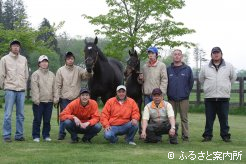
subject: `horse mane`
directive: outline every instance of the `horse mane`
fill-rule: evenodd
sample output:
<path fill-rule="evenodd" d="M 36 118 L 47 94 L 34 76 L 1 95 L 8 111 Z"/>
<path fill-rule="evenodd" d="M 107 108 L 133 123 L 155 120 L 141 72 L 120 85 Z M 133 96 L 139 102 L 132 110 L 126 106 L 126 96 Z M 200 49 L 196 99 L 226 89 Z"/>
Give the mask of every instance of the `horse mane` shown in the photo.
<path fill-rule="evenodd" d="M 97 47 L 98 51 L 98 55 L 101 60 L 107 62 L 109 60 L 107 58 L 101 50 L 101 49 Z"/>

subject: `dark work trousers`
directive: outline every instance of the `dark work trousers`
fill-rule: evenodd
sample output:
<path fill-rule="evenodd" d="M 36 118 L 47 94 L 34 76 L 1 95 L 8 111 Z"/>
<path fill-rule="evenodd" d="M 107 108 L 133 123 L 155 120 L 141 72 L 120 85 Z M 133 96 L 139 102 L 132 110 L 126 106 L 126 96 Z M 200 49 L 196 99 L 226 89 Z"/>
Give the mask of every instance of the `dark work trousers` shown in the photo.
<path fill-rule="evenodd" d="M 32 134 L 33 139 L 38 138 L 40 138 L 40 129 L 42 118 L 43 120 L 43 124 L 42 135 L 44 139 L 48 137 L 50 137 L 50 130 L 51 128 L 50 123 L 52 112 L 53 106 L 53 102 L 40 102 L 40 104 L 39 105 L 33 104 L 33 113 L 34 117 L 33 121 Z"/>
<path fill-rule="evenodd" d="M 169 130 L 171 129 L 171 125 L 167 122 L 165 122 L 158 125 L 159 124 L 148 124 L 146 131 L 146 141 L 149 142 L 155 143 L 161 141 L 162 135 L 163 134 L 169 134 Z M 169 138 L 170 142 L 175 141 L 177 142 L 177 135 L 178 129 L 178 125 L 176 122 L 175 126 L 176 130 L 175 128 L 175 134 L 176 132 L 175 136 L 171 137 L 170 135 Z"/>
<path fill-rule="evenodd" d="M 222 138 L 230 138 L 229 127 L 228 122 L 229 104 L 229 100 L 219 101 L 212 99 L 205 99 L 205 109 L 206 121 L 205 130 L 203 134 L 204 139 L 205 137 L 212 138 L 213 136 L 213 127 L 214 121 L 217 113 L 218 117 L 220 125 L 220 135 Z"/>

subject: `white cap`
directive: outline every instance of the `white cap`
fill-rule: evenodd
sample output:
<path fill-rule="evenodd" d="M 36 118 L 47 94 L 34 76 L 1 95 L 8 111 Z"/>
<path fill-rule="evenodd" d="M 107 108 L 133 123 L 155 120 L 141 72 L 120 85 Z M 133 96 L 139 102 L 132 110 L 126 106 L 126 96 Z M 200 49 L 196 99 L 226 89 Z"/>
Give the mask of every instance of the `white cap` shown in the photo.
<path fill-rule="evenodd" d="M 119 89 L 124 89 L 126 92 L 126 87 L 123 85 L 119 85 L 116 90 L 117 91 L 121 90 Z"/>
<path fill-rule="evenodd" d="M 48 57 L 44 55 L 41 55 L 38 60 L 38 62 L 42 62 L 43 60 L 47 60 L 48 62 Z"/>

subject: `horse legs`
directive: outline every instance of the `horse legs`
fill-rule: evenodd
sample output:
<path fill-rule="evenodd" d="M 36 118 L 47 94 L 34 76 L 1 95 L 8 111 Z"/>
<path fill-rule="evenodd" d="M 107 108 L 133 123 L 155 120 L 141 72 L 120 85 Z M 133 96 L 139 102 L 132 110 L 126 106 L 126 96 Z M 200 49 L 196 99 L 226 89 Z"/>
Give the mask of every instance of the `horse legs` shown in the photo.
<path fill-rule="evenodd" d="M 107 92 L 109 93 L 105 93 L 105 95 L 101 96 L 101 99 L 104 105 L 107 101 L 107 100 L 114 96 L 111 92 Z"/>
<path fill-rule="evenodd" d="M 138 130 L 139 134 L 141 134 L 142 130 L 141 124 L 142 118 L 142 112 L 141 108 L 142 104 L 142 97 L 140 97 L 137 99 L 137 103 L 139 108 L 140 117 L 139 126 L 139 132 Z"/>
<path fill-rule="evenodd" d="M 97 95 L 91 94 L 90 98 L 96 101 L 97 101 L 98 97 Z"/>

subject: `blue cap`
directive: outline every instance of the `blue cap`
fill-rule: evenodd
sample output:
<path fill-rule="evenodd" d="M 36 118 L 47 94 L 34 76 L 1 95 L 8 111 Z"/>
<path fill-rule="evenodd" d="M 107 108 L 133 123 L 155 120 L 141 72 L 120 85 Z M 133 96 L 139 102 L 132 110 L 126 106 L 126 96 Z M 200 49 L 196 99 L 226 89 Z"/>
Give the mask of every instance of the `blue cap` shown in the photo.
<path fill-rule="evenodd" d="M 149 47 L 147 50 L 147 52 L 154 52 L 152 53 L 158 54 L 158 49 L 155 47 Z"/>

